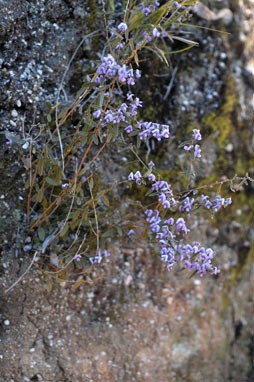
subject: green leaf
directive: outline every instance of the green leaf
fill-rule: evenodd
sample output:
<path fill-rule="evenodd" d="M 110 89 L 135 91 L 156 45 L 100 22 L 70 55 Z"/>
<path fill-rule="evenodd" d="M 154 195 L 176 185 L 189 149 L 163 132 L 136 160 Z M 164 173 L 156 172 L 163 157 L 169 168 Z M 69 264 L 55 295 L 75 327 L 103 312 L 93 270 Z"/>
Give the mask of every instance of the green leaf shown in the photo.
<path fill-rule="evenodd" d="M 68 231 L 69 227 L 67 222 L 63 227 L 60 232 L 60 237 L 66 236 L 65 235 Z"/>
<path fill-rule="evenodd" d="M 45 229 L 41 227 L 38 229 L 38 233 L 39 239 L 43 242 L 45 239 Z"/>
<path fill-rule="evenodd" d="M 56 186 L 58 185 L 58 182 L 55 180 L 51 178 L 47 177 L 46 176 L 46 181 L 49 185 Z"/>
<path fill-rule="evenodd" d="M 117 137 L 118 137 L 119 133 L 119 127 L 118 126 L 114 126 L 113 132 L 114 130 L 114 136 Z"/>
<path fill-rule="evenodd" d="M 39 164 L 38 171 L 40 176 L 42 176 L 44 171 L 45 163 L 46 162 L 45 158 L 41 157 L 39 160 Z"/>
<path fill-rule="evenodd" d="M 102 199 L 104 203 L 107 207 L 110 207 L 110 204 L 108 198 L 104 195 L 102 198 Z"/>
<path fill-rule="evenodd" d="M 147 177 L 152 173 L 152 168 L 150 168 L 145 172 L 146 173 L 142 176 Z"/>
<path fill-rule="evenodd" d="M 95 82 L 87 82 L 86 84 L 85 82 L 76 94 L 76 98 L 78 98 L 85 92 L 86 88 L 87 90 L 93 87 L 93 86 L 97 86 L 99 85 Z"/>
<path fill-rule="evenodd" d="M 163 53 L 166 55 L 173 54 L 181 53 L 190 49 L 194 47 L 195 46 L 197 45 L 195 44 L 188 46 L 182 49 L 171 51 Z"/>
<path fill-rule="evenodd" d="M 102 234 L 102 237 L 106 238 L 107 237 L 113 237 L 115 234 L 115 229 L 111 229 Z"/>
<path fill-rule="evenodd" d="M 112 139 L 113 137 L 111 133 L 110 132 L 107 134 L 107 138 L 106 142 L 109 143 Z"/>
<path fill-rule="evenodd" d="M 133 40 L 134 39 L 130 38 L 129 42 L 132 52 L 134 49 L 134 45 Z"/>
<path fill-rule="evenodd" d="M 94 185 L 94 182 L 92 177 L 89 182 L 90 189 L 92 190 Z"/>
<path fill-rule="evenodd" d="M 104 96 L 105 92 L 104 91 L 100 93 L 99 100 L 99 107 L 102 108 L 104 101 Z"/>
<path fill-rule="evenodd" d="M 50 102 L 48 101 L 47 100 L 44 104 L 50 111 L 52 107 L 52 106 Z"/>
<path fill-rule="evenodd" d="M 41 202 L 43 199 L 44 195 L 43 188 L 41 188 L 38 192 L 36 196 L 36 200 L 38 203 L 42 203 Z"/>
<path fill-rule="evenodd" d="M 137 52 L 135 52 L 134 57 L 135 62 L 138 67 L 139 67 L 139 63 L 138 56 Z"/>
<path fill-rule="evenodd" d="M 96 134 L 93 134 L 92 138 L 95 145 L 98 145 L 99 142 L 98 137 Z"/>
<path fill-rule="evenodd" d="M 76 281 L 72 287 L 73 289 L 77 289 L 77 288 L 85 283 L 84 279 L 83 279 Z"/>

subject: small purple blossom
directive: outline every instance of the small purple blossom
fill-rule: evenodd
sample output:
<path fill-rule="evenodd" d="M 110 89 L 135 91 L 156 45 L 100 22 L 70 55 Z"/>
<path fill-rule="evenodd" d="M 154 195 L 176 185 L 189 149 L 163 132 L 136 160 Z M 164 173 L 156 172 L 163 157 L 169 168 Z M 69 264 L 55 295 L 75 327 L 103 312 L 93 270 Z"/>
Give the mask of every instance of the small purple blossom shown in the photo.
<path fill-rule="evenodd" d="M 141 171 L 137 171 L 134 175 L 134 179 L 135 179 L 137 184 L 140 185 L 141 185 L 142 181 L 142 176 L 140 172 Z"/>
<path fill-rule="evenodd" d="M 131 125 L 127 126 L 124 130 L 127 131 L 125 132 L 129 134 L 130 133 L 133 131 L 133 127 Z"/>
<path fill-rule="evenodd" d="M 165 224 L 174 225 L 174 217 L 173 219 L 172 217 L 164 221 Z"/>
<path fill-rule="evenodd" d="M 146 7 L 145 6 L 143 2 L 140 6 L 140 10 L 141 9 L 143 14 L 146 16 L 148 16 L 151 12 L 150 8 Z"/>
<path fill-rule="evenodd" d="M 152 137 L 158 140 L 159 141 L 161 141 L 162 138 L 169 138 L 170 135 L 169 130 L 169 126 L 167 125 L 161 125 L 157 123 L 147 122 L 143 122 L 138 124 L 138 128 L 142 129 L 142 132 L 140 133 L 139 134 L 140 139 L 143 140 L 148 139 L 146 138 Z"/>
<path fill-rule="evenodd" d="M 134 180 L 134 176 L 133 172 L 131 172 L 128 177 L 129 182 L 130 181 Z"/>
<path fill-rule="evenodd" d="M 182 7 L 181 4 L 180 4 L 176 1 L 174 1 L 173 4 L 177 9 L 180 9 Z"/>
<path fill-rule="evenodd" d="M 202 138 L 200 131 L 201 130 L 195 129 L 193 129 L 192 133 L 193 131 L 193 137 L 195 140 L 199 140 L 199 142 Z"/>
<path fill-rule="evenodd" d="M 188 145 L 190 146 L 185 145 L 184 148 L 185 151 L 189 151 L 195 146 L 191 145 Z"/>
<path fill-rule="evenodd" d="M 90 257 L 89 260 L 92 264 L 96 263 L 100 264 L 102 260 L 101 252 L 100 248 L 97 252 L 97 256 L 93 257 Z"/>
<path fill-rule="evenodd" d="M 150 175 L 149 173 L 148 180 L 154 182 L 156 179 L 155 175 L 151 173 Z"/>
<path fill-rule="evenodd" d="M 160 33 L 157 28 L 154 28 L 152 32 L 153 36 L 156 37 L 160 37 Z"/>
<path fill-rule="evenodd" d="M 122 31 L 120 32 L 125 32 L 128 28 L 126 23 L 123 22 L 118 25 L 118 30 Z"/>
<path fill-rule="evenodd" d="M 130 236 L 135 234 L 135 232 L 132 228 L 128 233 L 127 235 Z"/>
<path fill-rule="evenodd" d="M 120 43 L 118 44 L 117 44 L 115 48 L 116 50 L 121 49 L 126 45 L 124 43 Z"/>
<path fill-rule="evenodd" d="M 178 218 L 176 222 L 176 233 L 179 234 L 180 232 L 184 232 L 186 235 L 189 231 L 189 230 L 186 226 L 185 220 L 182 218 Z"/>
<path fill-rule="evenodd" d="M 195 145 L 194 154 L 194 155 L 196 158 L 200 158 L 201 156 L 201 150 L 199 145 Z"/>
<path fill-rule="evenodd" d="M 135 73 L 136 75 L 137 80 L 138 79 L 141 78 L 141 73 L 139 69 L 136 69 Z"/>
<path fill-rule="evenodd" d="M 102 113 L 102 109 L 97 109 L 99 110 L 96 110 L 93 114 L 94 117 L 98 119 L 98 117 L 99 119 Z"/>
<path fill-rule="evenodd" d="M 144 31 L 143 33 L 142 31 L 142 35 L 146 38 L 146 42 L 151 42 L 152 40 L 152 39 L 149 33 L 146 32 L 148 31 Z"/>
<path fill-rule="evenodd" d="M 133 98 L 134 94 L 133 94 L 129 92 L 127 94 L 127 98 L 128 102 L 130 99 L 132 102 Z"/>
<path fill-rule="evenodd" d="M 189 197 L 186 197 L 182 202 L 182 203 L 179 207 L 179 211 L 184 212 L 184 211 L 189 212 L 191 209 L 194 202 L 194 201 L 193 197 L 191 200 Z"/>
<path fill-rule="evenodd" d="M 80 261 L 82 256 L 80 254 L 76 254 L 73 258 L 73 260 Z"/>
<path fill-rule="evenodd" d="M 152 168 L 155 166 L 154 162 L 152 161 L 151 160 L 148 164 L 149 167 Z"/>

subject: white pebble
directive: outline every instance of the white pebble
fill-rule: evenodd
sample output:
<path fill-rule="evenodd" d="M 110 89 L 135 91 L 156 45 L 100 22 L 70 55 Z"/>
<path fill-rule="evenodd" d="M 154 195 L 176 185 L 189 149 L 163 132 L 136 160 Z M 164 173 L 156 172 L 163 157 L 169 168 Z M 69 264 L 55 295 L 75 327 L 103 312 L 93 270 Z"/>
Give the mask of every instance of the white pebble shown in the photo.
<path fill-rule="evenodd" d="M 16 110 L 14 108 L 11 113 L 12 117 L 14 117 L 14 118 L 18 117 L 18 114 Z"/>
<path fill-rule="evenodd" d="M 8 319 L 4 321 L 4 323 L 7 327 L 8 326 L 10 325 L 10 321 Z"/>

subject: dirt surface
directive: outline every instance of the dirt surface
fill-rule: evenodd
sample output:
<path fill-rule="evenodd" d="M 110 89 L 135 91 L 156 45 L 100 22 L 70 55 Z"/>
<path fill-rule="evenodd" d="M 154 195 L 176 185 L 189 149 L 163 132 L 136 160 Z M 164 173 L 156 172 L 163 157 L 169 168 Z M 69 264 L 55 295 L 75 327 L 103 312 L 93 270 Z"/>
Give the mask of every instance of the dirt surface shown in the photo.
<path fill-rule="evenodd" d="M 254 382 L 254 254 L 253 197 L 253 187 L 248 186 L 235 201 L 234 215 L 219 215 L 215 225 L 201 219 L 192 223 L 198 239 L 216 249 L 221 272 L 218 277 L 188 278 L 188 274 L 177 271 L 169 273 L 160 262 L 155 248 L 143 241 L 118 242 L 112 249 L 112 257 L 101 267 L 95 267 L 83 277 L 85 283 L 74 290 L 71 282 L 50 285 L 38 270 L 37 258 L 29 271 L 9 293 L 4 293 L 27 269 L 32 261 L 33 242 L 26 230 L 26 205 L 27 191 L 24 186 L 27 176 L 27 142 L 38 133 L 38 124 L 45 122 L 47 111 L 46 102 L 55 102 L 59 86 L 72 54 L 86 33 L 91 33 L 91 20 L 94 10 L 94 2 L 54 0 L 22 1 L 1 0 L 0 35 L 1 96 L 0 175 L 1 179 L 0 206 L 1 261 L 0 268 L 0 382 L 27 382 L 31 381 L 60 382 L 134 381 L 141 382 L 167 381 L 214 382 Z M 253 128 L 254 57 L 253 52 L 254 2 L 222 1 L 206 1 L 211 13 L 195 9 L 195 22 L 202 26 L 227 29 L 232 35 L 221 36 L 209 31 L 197 31 L 195 37 L 200 43 L 198 50 L 172 62 L 178 70 L 172 91 L 162 108 L 177 127 L 184 129 L 190 122 L 201 123 L 212 131 L 213 127 L 209 113 L 221 113 L 219 123 L 231 124 L 232 134 L 224 141 L 217 141 L 216 134 L 205 140 L 206 153 L 200 167 L 201 174 L 210 176 L 223 162 L 219 154 L 221 149 L 230 168 L 253 174 L 254 133 Z M 75 93 L 82 84 L 82 65 L 86 65 L 91 55 L 91 46 L 85 44 L 71 66 L 65 79 L 66 98 L 62 93 L 61 101 L 71 101 Z M 165 147 L 161 169 L 167 169 L 174 153 Z M 154 91 L 164 95 L 168 84 L 161 82 Z M 243 165 L 239 160 L 239 156 L 247 158 Z M 223 8 L 229 11 L 219 14 Z M 152 67 L 147 65 L 147 74 Z M 229 104 L 236 98 L 236 104 Z"/>

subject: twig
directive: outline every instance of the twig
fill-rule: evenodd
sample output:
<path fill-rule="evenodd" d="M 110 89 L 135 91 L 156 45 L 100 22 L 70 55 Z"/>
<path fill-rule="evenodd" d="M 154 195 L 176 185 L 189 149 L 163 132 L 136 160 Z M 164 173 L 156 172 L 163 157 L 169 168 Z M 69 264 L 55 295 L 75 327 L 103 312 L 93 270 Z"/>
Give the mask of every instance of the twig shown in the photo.
<path fill-rule="evenodd" d="M 64 80 L 69 70 L 70 66 L 76 55 L 78 51 L 83 44 L 86 39 L 91 36 L 96 34 L 99 31 L 95 31 L 85 36 L 84 37 L 78 45 L 73 54 L 67 66 L 63 75 L 59 86 L 57 91 L 56 104 L 55 113 L 55 117 L 56 129 L 58 125 L 58 106 L 60 95 L 61 90 L 62 90 L 66 98 L 66 94 L 63 88 L 63 86 Z M 57 130 L 59 142 L 61 152 L 62 164 L 62 170 L 64 174 L 64 155 L 62 142 L 60 133 L 59 129 Z"/>
<path fill-rule="evenodd" d="M 36 251 L 33 257 L 32 261 L 24 273 L 19 277 L 17 281 L 12 284 L 11 287 L 10 287 L 5 291 L 5 295 L 6 294 L 16 286 L 23 278 L 28 272 L 31 268 L 36 259 L 37 254 L 38 252 Z"/>
<path fill-rule="evenodd" d="M 171 79 L 166 91 L 165 96 L 164 94 L 163 100 L 166 100 L 168 97 L 171 91 L 175 78 L 178 68 L 179 67 L 175 67 L 173 71 Z"/>
<path fill-rule="evenodd" d="M 92 188 L 89 181 L 88 183 L 91 196 L 92 202 L 92 203 L 94 211 L 96 226 L 96 230 L 97 246 L 97 253 L 98 255 L 99 247 L 99 229 L 98 220 L 97 216 L 96 209 L 95 205 L 92 191 Z"/>

